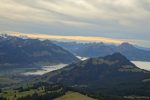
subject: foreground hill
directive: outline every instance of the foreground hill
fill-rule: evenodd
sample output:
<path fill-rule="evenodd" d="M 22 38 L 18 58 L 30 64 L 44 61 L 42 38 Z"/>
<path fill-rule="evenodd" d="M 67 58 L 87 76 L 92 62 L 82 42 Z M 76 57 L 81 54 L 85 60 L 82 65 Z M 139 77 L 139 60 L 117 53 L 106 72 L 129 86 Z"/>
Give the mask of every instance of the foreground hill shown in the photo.
<path fill-rule="evenodd" d="M 93 58 L 73 64 L 59 70 L 48 73 L 41 77 L 42 78 L 40 79 L 48 82 L 61 83 L 67 86 L 75 87 L 80 89 L 103 93 L 115 95 L 149 95 L 150 97 L 150 72 L 148 71 L 143 70 L 137 67 L 133 64 L 125 57 L 119 53 L 117 53 L 103 57 Z"/>
<path fill-rule="evenodd" d="M 97 100 L 92 98 L 91 98 L 77 92 L 72 92 L 70 91 L 68 92 L 64 95 L 53 100 Z"/>
<path fill-rule="evenodd" d="M 105 44 L 103 43 L 84 43 L 68 42 L 55 42 L 55 43 L 69 51 L 79 56 L 84 57 L 100 57 L 112 54 L 116 52 L 119 52 L 124 55 L 130 60 L 143 61 L 150 61 L 150 51 L 142 49 L 140 49 L 128 43 L 123 43 L 118 46 Z"/>
<path fill-rule="evenodd" d="M 150 97 L 142 96 L 120 96 L 104 95 L 90 92 L 86 91 L 84 91 L 84 92 L 80 90 L 80 91 L 73 88 L 71 88 L 65 87 L 59 84 L 50 84 L 43 82 L 38 82 L 40 83 L 31 84 L 17 85 L 15 87 L 7 88 L 0 89 L 0 100 L 149 100 L 150 98 Z"/>
<path fill-rule="evenodd" d="M 20 64 L 22 65 L 31 64 L 48 64 L 65 63 L 71 63 L 77 61 L 79 60 L 74 56 L 74 55 L 60 47 L 54 44 L 50 41 L 46 40 L 42 41 L 37 39 L 25 39 L 14 37 L 8 37 L 10 36 L 5 37 L 1 36 L 0 39 L 0 66 L 16 66 Z"/>
<path fill-rule="evenodd" d="M 58 97 L 65 95 L 65 94 L 67 91 L 63 86 L 56 84 L 50 84 L 52 85 L 45 83 L 37 83 L 35 84 L 31 84 L 25 85 L 18 87 L 16 85 L 16 88 L 1 89 L 0 92 L 0 100 L 52 100 Z"/>
<path fill-rule="evenodd" d="M 4 88 L 0 89 L 0 100 L 98 100 L 93 98 L 97 98 L 95 97 L 90 97 L 90 95 L 85 93 L 80 93 L 80 91 L 74 91 L 73 89 L 65 87 L 59 84 L 49 84 L 45 82 L 39 82 L 35 83 L 31 84 L 33 83 L 28 84 L 30 83 L 19 84 L 8 88 Z M 104 98 L 105 99 L 100 99 L 103 100 L 108 100 Z"/>

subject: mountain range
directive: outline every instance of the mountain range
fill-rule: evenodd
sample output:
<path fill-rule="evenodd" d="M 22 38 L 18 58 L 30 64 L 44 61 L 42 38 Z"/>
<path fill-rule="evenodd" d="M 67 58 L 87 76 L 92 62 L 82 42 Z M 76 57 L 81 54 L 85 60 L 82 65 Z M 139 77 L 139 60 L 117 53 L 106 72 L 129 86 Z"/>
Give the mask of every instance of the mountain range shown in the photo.
<path fill-rule="evenodd" d="M 42 76 L 41 75 L 41 80 L 44 81 L 51 83 L 60 83 L 66 85 L 64 86 L 68 86 L 78 88 L 84 90 L 92 91 L 100 93 L 104 93 L 112 95 L 143 95 L 150 96 L 149 94 L 150 90 L 150 72 L 139 68 L 137 67 L 126 58 L 126 57 L 119 53 L 114 53 L 114 54 L 103 57 L 91 58 L 84 61 L 79 61 L 81 62 L 71 64 L 59 70 L 48 73 Z M 40 78 L 37 79 L 40 80 Z"/>
<path fill-rule="evenodd" d="M 61 84 L 68 89 L 69 88 L 79 91 L 87 93 L 91 95 L 91 93 L 98 94 L 121 96 L 128 96 L 132 95 L 141 96 L 150 96 L 150 72 L 139 68 L 129 60 L 142 60 L 146 61 L 150 59 L 148 57 L 150 52 L 145 50 L 139 49 L 132 45 L 128 43 L 123 43 L 118 46 L 113 45 L 109 45 L 102 43 L 78 43 L 72 42 L 68 43 L 62 42 L 54 42 L 47 40 L 31 39 L 27 38 L 25 39 L 17 37 L 7 36 L 8 37 L 0 36 L 0 68 L 10 67 L 14 67 L 19 66 L 19 67 L 31 65 L 41 65 L 54 64 L 65 63 L 69 64 L 65 67 L 45 74 L 41 76 L 36 76 L 29 80 L 28 85 L 34 83 L 41 82 L 45 82 L 51 84 L 57 84 L 55 83 Z M 91 57 L 88 59 L 81 62 L 74 54 L 85 57 Z M 22 81 L 18 84 L 22 85 L 26 84 L 26 82 Z M 15 85 L 19 83 L 18 82 L 13 84 Z"/>
<path fill-rule="evenodd" d="M 68 63 L 70 63 L 75 62 L 80 60 L 77 58 L 71 53 L 59 46 L 58 46 L 50 41 L 48 40 L 29 39 L 25 39 L 21 38 L 8 36 L 6 37 L 1 36 L 0 39 L 0 65 L 3 66 L 10 66 L 25 65 L 36 64 L 40 65 L 49 64 Z"/>
<path fill-rule="evenodd" d="M 148 50 L 146 50 L 138 48 L 135 46 L 131 44 L 127 43 L 123 43 L 119 45 L 108 44 L 100 43 L 84 43 L 68 42 L 54 42 L 58 45 L 69 51 L 78 56 L 85 57 L 101 57 L 112 54 L 116 52 L 118 52 L 122 54 L 128 58 L 129 60 L 140 61 L 150 61 L 150 51 Z"/>

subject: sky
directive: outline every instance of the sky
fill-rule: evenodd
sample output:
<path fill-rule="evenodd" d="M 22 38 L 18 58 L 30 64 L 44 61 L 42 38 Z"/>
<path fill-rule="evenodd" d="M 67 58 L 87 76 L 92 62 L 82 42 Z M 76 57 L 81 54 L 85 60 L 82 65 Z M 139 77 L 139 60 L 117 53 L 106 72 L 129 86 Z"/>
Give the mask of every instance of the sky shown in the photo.
<path fill-rule="evenodd" d="M 34 33 L 53 35 L 66 36 L 89 36 L 111 38 L 115 39 L 119 39 L 127 41 L 133 41 L 141 45 L 149 47 L 150 39 L 150 19 L 149 21 L 150 15 L 150 0 L 0 0 L 0 31 L 2 32 L 7 31 L 11 32 Z"/>

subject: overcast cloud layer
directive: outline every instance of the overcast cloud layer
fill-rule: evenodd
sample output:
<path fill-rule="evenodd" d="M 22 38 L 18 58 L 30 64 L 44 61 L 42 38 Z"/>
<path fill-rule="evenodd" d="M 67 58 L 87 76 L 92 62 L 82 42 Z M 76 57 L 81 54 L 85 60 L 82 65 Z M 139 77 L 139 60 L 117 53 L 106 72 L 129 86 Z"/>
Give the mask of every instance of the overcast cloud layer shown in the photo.
<path fill-rule="evenodd" d="M 29 33 L 43 33 L 57 35 L 72 35 L 93 36 L 100 36 L 112 38 L 131 39 L 145 40 L 150 41 L 150 0 L 0 0 L 0 31 L 15 31 Z"/>

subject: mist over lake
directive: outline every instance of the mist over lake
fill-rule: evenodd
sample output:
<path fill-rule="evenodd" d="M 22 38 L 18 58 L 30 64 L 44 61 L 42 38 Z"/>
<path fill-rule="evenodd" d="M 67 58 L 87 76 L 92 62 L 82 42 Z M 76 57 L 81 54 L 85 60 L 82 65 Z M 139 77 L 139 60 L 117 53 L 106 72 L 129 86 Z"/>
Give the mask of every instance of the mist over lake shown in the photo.
<path fill-rule="evenodd" d="M 56 65 L 48 66 L 44 66 L 40 69 L 35 70 L 31 71 L 29 71 L 22 74 L 24 75 L 42 75 L 49 72 L 60 69 L 68 65 L 66 64 L 58 64 Z"/>

